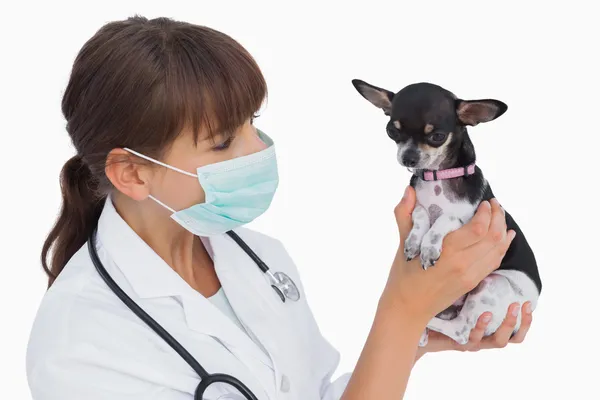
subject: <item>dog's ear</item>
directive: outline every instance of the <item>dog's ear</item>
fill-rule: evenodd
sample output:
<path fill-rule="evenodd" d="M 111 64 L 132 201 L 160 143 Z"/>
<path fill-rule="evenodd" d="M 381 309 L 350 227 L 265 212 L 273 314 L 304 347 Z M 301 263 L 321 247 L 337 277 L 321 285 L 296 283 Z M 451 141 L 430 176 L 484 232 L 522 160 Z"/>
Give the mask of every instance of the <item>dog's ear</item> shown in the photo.
<path fill-rule="evenodd" d="M 360 94 L 366 99 L 374 105 L 384 111 L 385 115 L 389 116 L 391 115 L 392 101 L 394 94 L 393 92 L 374 86 L 363 81 L 358 79 L 353 79 L 352 82 L 353 85 Z"/>
<path fill-rule="evenodd" d="M 499 117 L 506 112 L 507 108 L 506 104 L 498 100 L 491 99 L 471 100 L 464 100 L 458 99 L 456 102 L 456 110 L 458 118 L 464 125 L 474 126 L 480 123 L 491 121 Z"/>

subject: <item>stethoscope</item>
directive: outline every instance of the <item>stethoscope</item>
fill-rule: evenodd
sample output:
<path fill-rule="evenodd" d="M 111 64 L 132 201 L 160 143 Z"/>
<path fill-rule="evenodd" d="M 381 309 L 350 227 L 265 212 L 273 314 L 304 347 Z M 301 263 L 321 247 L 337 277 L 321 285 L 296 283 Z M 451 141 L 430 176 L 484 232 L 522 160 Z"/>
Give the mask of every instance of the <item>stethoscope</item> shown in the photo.
<path fill-rule="evenodd" d="M 193 356 L 159 324 L 136 304 L 119 286 L 111 277 L 104 267 L 98 256 L 94 243 L 97 230 L 95 227 L 88 237 L 88 247 L 92 262 L 100 275 L 112 291 L 141 319 L 175 350 L 190 366 L 200 376 L 201 380 L 195 391 L 194 400 L 201 400 L 208 386 L 214 383 L 225 383 L 234 387 L 248 400 L 258 400 L 251 390 L 244 384 L 236 378 L 230 375 L 221 373 L 209 374 Z M 289 276 L 282 272 L 272 273 L 269 268 L 235 232 L 229 230 L 227 233 L 269 278 L 271 285 L 284 303 L 286 298 L 296 302 L 300 297 L 298 288 Z"/>

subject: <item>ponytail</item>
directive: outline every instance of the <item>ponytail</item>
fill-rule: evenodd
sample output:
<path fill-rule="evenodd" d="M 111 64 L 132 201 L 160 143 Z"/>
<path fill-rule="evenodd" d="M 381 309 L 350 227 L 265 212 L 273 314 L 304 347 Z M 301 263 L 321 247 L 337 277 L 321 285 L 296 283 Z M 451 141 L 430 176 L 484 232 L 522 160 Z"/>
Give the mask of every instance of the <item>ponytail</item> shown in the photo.
<path fill-rule="evenodd" d="M 48 276 L 48 288 L 49 288 L 70 259 L 86 242 L 89 234 L 96 226 L 103 206 L 102 197 L 98 193 L 98 183 L 88 166 L 80 156 L 76 155 L 67 161 L 63 167 L 60 176 L 60 180 L 62 195 L 62 206 L 58 217 L 43 246 L 41 257 L 42 266 Z M 52 250 L 49 265 L 48 258 L 51 249 Z"/>

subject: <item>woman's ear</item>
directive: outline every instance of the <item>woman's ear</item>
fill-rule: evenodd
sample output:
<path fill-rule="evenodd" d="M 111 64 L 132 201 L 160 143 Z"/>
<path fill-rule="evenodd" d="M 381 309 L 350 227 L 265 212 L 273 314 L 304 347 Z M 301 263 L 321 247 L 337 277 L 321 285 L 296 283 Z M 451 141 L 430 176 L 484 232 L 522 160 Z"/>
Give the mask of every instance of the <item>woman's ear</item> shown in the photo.
<path fill-rule="evenodd" d="M 133 199 L 138 201 L 145 200 L 150 193 L 150 188 L 149 184 L 152 173 L 152 167 L 137 157 L 120 148 L 115 148 L 109 152 L 106 162 L 105 173 L 107 177 L 114 187 L 122 193 Z"/>
<path fill-rule="evenodd" d="M 480 123 L 491 121 L 499 117 L 506 112 L 507 108 L 506 104 L 498 100 L 492 99 L 470 100 L 462 100 L 458 99 L 456 102 L 456 110 L 459 121 L 465 125 L 475 126 Z"/>

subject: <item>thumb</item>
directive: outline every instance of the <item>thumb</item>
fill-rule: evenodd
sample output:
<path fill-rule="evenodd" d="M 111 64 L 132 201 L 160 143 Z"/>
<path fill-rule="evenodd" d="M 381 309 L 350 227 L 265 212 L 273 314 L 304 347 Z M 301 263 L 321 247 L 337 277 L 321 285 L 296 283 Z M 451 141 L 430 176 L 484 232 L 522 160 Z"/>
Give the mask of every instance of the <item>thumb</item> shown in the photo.
<path fill-rule="evenodd" d="M 394 211 L 399 231 L 400 237 L 402 242 L 406 239 L 413 225 L 412 220 L 412 213 L 414 209 L 416 202 L 416 195 L 414 189 L 409 185 L 406 189 L 403 197 L 397 206 L 396 206 Z"/>

